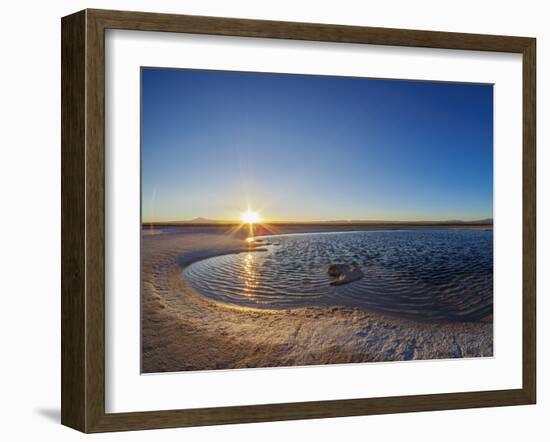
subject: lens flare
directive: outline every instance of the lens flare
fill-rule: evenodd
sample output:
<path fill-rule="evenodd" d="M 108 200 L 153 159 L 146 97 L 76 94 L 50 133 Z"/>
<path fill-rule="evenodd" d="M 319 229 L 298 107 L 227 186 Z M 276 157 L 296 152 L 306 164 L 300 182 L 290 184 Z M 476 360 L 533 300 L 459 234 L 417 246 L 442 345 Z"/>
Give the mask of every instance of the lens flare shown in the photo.
<path fill-rule="evenodd" d="M 259 223 L 261 222 L 261 218 L 258 213 L 250 210 L 247 210 L 247 211 L 240 214 L 240 218 L 243 223 L 248 224 L 254 224 Z"/>

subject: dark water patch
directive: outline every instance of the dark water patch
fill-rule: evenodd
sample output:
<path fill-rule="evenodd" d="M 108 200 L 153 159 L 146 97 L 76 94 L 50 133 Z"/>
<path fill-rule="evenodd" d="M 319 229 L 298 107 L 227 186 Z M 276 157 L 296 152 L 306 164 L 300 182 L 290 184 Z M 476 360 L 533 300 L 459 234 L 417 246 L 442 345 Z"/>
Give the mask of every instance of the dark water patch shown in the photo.
<path fill-rule="evenodd" d="M 233 254 L 206 259 L 192 264 L 183 271 L 183 277 L 202 295 L 218 301 L 259 308 L 286 308 L 310 306 L 347 306 L 363 308 L 401 317 L 430 321 L 476 321 L 491 314 L 493 309 L 493 231 L 448 229 L 424 229 L 418 230 L 349 232 L 288 235 L 269 238 L 271 243 L 265 252 Z M 331 278 L 326 272 L 327 265 L 336 262 L 358 264 L 364 275 L 362 279 L 343 286 L 330 285 Z"/>

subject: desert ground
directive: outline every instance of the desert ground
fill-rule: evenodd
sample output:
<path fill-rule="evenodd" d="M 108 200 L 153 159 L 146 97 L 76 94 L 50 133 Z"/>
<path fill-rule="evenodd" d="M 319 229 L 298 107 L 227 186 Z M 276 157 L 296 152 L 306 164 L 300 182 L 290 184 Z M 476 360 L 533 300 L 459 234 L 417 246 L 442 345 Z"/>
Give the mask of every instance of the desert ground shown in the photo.
<path fill-rule="evenodd" d="M 261 310 L 228 305 L 208 300 L 191 289 L 181 277 L 182 268 L 197 260 L 223 253 L 232 253 L 251 249 L 241 235 L 230 235 L 221 227 L 204 227 L 191 232 L 165 234 L 155 231 L 145 232 L 142 238 L 142 373 L 175 371 L 311 365 L 489 356 L 493 353 L 493 340 L 492 317 L 477 323 L 427 323 L 389 317 L 360 309 L 337 307 L 299 308 L 279 310 Z"/>

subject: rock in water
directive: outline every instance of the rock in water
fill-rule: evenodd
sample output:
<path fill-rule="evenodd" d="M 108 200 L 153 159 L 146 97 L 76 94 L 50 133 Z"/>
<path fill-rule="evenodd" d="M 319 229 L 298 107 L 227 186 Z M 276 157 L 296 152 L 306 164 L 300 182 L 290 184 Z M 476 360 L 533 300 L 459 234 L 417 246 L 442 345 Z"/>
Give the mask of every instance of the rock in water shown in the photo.
<path fill-rule="evenodd" d="M 341 285 L 356 281 L 362 278 L 364 275 L 360 268 L 356 263 L 346 264 L 337 263 L 333 263 L 328 265 L 326 271 L 329 275 L 337 278 L 329 283 L 332 285 Z"/>
<path fill-rule="evenodd" d="M 337 277 L 341 275 L 343 273 L 348 270 L 348 266 L 349 265 L 345 264 L 333 263 L 335 264 L 329 264 L 327 267 L 326 271 L 330 276 Z"/>

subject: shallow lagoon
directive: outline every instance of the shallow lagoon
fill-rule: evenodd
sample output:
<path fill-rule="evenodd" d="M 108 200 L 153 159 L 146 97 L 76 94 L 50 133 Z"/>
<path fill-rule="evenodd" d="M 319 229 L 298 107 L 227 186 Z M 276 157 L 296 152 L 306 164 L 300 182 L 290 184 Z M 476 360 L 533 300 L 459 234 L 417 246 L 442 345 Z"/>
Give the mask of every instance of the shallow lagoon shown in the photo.
<path fill-rule="evenodd" d="M 275 309 L 311 306 L 347 306 L 361 308 L 397 316 L 425 321 L 478 321 L 493 313 L 493 232 L 489 230 L 457 229 L 407 229 L 403 230 L 380 230 L 314 233 L 271 236 L 258 238 L 266 242 L 265 251 L 246 252 L 213 257 L 193 263 L 183 270 L 183 277 L 197 292 L 213 300 L 250 307 Z M 364 274 L 363 279 L 341 286 L 330 286 L 331 277 L 325 272 L 329 263 L 348 263 L 357 262 Z"/>

